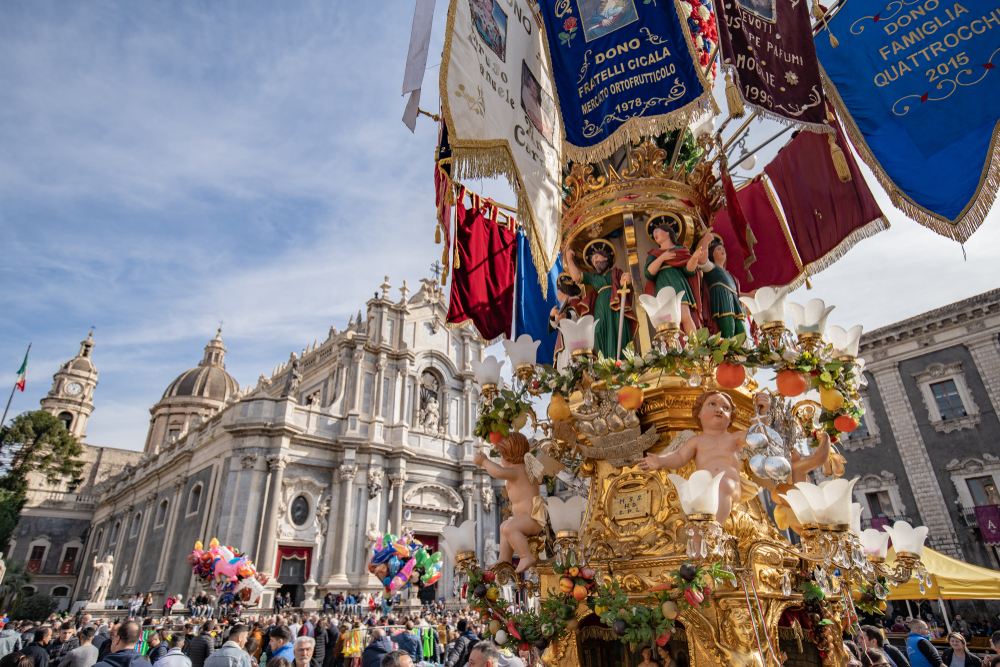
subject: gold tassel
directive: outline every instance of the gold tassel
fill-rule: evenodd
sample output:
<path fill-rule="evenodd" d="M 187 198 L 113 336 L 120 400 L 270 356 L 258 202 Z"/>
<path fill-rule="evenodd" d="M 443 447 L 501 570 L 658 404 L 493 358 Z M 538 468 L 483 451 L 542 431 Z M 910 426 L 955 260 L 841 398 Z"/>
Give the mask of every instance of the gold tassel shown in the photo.
<path fill-rule="evenodd" d="M 456 246 L 454 254 L 454 261 L 453 266 L 454 270 L 458 270 L 461 265 L 459 252 Z"/>
<path fill-rule="evenodd" d="M 828 134 L 828 139 L 832 159 L 834 166 L 839 178 L 842 182 L 850 182 L 852 178 L 848 163 L 842 149 L 837 144 L 833 134 Z"/>
<path fill-rule="evenodd" d="M 824 19 L 824 12 L 820 6 L 818 0 L 813 0 L 812 5 L 812 12 L 815 18 L 820 21 Z"/>
<path fill-rule="evenodd" d="M 810 281 L 807 277 L 805 281 L 805 283 L 808 291 L 812 289 L 812 286 Z"/>
<path fill-rule="evenodd" d="M 440 244 L 442 240 L 441 230 L 440 223 L 436 226 L 435 235 L 435 242 L 436 244 Z"/>
<path fill-rule="evenodd" d="M 832 47 L 836 49 L 839 45 L 839 42 L 834 35 L 827 24 L 827 30 L 829 33 L 830 42 Z"/>
<path fill-rule="evenodd" d="M 447 277 L 447 267 L 444 272 L 442 274 L 440 279 L 440 283 L 442 286 L 446 285 Z"/>
<path fill-rule="evenodd" d="M 742 118 L 745 114 L 745 109 L 743 101 L 739 91 L 732 78 L 731 72 L 726 72 L 726 97 L 730 116 L 735 119 Z"/>
<path fill-rule="evenodd" d="M 446 246 L 442 251 L 442 257 L 441 262 L 446 266 L 448 265 L 449 255 L 449 250 Z"/>

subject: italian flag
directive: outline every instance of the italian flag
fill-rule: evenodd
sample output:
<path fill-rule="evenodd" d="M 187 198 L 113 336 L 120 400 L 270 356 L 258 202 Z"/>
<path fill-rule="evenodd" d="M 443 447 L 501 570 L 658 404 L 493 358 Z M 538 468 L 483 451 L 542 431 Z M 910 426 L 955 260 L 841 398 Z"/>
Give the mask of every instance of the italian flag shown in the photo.
<path fill-rule="evenodd" d="M 15 387 L 22 392 L 24 391 L 26 384 L 26 368 L 28 359 L 28 355 L 30 352 L 30 346 L 29 349 L 18 372 L 19 374 L 16 382 Z"/>

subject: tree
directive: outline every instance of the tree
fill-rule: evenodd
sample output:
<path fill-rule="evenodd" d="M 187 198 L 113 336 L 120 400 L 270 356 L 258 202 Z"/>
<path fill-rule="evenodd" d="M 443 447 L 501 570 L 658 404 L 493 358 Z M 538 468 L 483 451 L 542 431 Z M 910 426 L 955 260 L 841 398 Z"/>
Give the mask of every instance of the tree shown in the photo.
<path fill-rule="evenodd" d="M 14 418 L 9 426 L 0 427 L 0 456 L 10 460 L 7 472 L 0 480 L 0 499 L 3 509 L 0 513 L 0 545 L 7 545 L 26 499 L 28 484 L 28 473 L 33 471 L 43 476 L 48 483 L 55 484 L 65 481 L 71 491 L 82 481 L 81 469 L 84 463 L 78 459 L 83 450 L 76 438 L 68 432 L 62 420 L 43 410 L 22 413 Z"/>
<path fill-rule="evenodd" d="M 26 591 L 23 587 L 32 581 L 32 574 L 27 571 L 25 563 L 21 561 L 9 560 L 5 560 L 6 570 L 3 580 L 0 584 L 0 608 L 9 610 L 20 605 L 25 596 Z"/>
<path fill-rule="evenodd" d="M 20 604 L 10 610 L 11 619 L 20 620 L 29 620 L 41 622 L 46 620 L 50 615 L 56 611 L 58 604 L 51 596 L 44 594 L 33 594 L 24 597 Z"/>

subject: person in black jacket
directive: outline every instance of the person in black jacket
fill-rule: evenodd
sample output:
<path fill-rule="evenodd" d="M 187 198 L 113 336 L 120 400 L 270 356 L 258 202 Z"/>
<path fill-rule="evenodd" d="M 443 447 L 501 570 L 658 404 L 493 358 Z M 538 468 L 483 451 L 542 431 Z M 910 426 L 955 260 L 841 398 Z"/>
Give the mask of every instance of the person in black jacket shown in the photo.
<path fill-rule="evenodd" d="M 324 667 L 327 641 L 327 632 L 322 623 L 320 623 L 318 618 L 314 617 L 313 620 L 314 625 L 313 636 L 315 643 L 313 656 L 311 660 L 312 667 Z"/>
<path fill-rule="evenodd" d="M 112 636 L 111 643 L 111 651 L 104 660 L 96 663 L 95 667 L 148 667 L 150 663 L 134 648 L 142 636 L 142 630 L 138 623 L 131 621 L 126 621 L 120 625 Z"/>
<path fill-rule="evenodd" d="M 340 631 L 335 621 L 324 620 L 326 634 L 326 640 L 325 655 L 323 667 L 333 667 L 335 661 L 334 654 L 336 646 L 340 636 Z"/>
<path fill-rule="evenodd" d="M 957 632 L 953 632 L 948 635 L 949 648 L 945 650 L 942 656 L 942 663 L 947 666 L 951 664 L 953 656 L 957 656 L 959 659 L 964 660 L 964 667 L 981 667 L 983 663 L 981 659 L 968 651 L 967 643 L 963 635 Z"/>
<path fill-rule="evenodd" d="M 146 655 L 146 658 L 150 664 L 154 664 L 161 658 L 165 656 L 168 650 L 167 642 L 161 635 L 162 630 L 150 634 L 148 639 L 149 649 Z"/>
<path fill-rule="evenodd" d="M 185 652 L 192 663 L 192 667 L 203 667 L 206 659 L 215 651 L 215 639 L 211 634 L 215 626 L 215 621 L 210 620 L 205 622 L 201 629 L 201 633 L 190 641 L 190 645 L 185 644 Z"/>
<path fill-rule="evenodd" d="M 467 664 L 470 652 L 473 645 L 480 640 L 469 627 L 466 619 L 461 619 L 458 623 L 457 628 L 460 634 L 447 652 L 444 663 L 446 667 L 462 667 Z"/>
<path fill-rule="evenodd" d="M 51 638 L 51 628 L 45 627 L 35 629 L 34 641 L 22 650 L 23 654 L 30 657 L 34 660 L 35 667 L 48 667 L 49 661 L 49 655 L 47 647 Z"/>
<path fill-rule="evenodd" d="M 896 667 L 910 667 L 909 661 L 902 651 L 896 647 L 886 642 L 883 633 L 878 627 L 870 625 L 865 625 L 860 627 L 862 631 L 858 636 L 858 640 L 861 645 L 862 650 L 870 648 L 881 650 L 886 656 L 890 663 Z"/>

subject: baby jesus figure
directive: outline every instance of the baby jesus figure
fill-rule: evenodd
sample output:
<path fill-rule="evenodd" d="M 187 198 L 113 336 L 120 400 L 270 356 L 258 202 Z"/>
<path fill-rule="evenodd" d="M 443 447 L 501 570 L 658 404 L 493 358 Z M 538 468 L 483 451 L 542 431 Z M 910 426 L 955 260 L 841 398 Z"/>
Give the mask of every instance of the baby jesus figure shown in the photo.
<path fill-rule="evenodd" d="M 535 565 L 536 561 L 529 548 L 528 537 L 536 535 L 542 531 L 547 519 L 545 503 L 539 492 L 539 481 L 532 478 L 527 471 L 524 460 L 530 449 L 530 444 L 524 434 L 513 432 L 499 441 L 496 447 L 501 456 L 501 465 L 494 464 L 482 451 L 474 454 L 473 463 L 484 468 L 491 477 L 505 480 L 508 496 L 511 503 L 512 517 L 501 524 L 500 529 L 499 562 L 509 562 L 516 551 L 520 560 L 515 572 L 520 573 Z"/>
<path fill-rule="evenodd" d="M 753 484 L 741 475 L 739 450 L 747 445 L 746 439 L 747 431 L 727 432 L 732 420 L 734 405 L 729 395 L 719 391 L 707 391 L 696 400 L 692 412 L 703 433 L 691 437 L 679 451 L 661 456 L 650 454 L 637 463 L 641 470 L 649 471 L 661 468 L 677 470 L 693 459 L 697 470 L 707 470 L 713 477 L 721 472 L 725 473 L 720 485 L 717 519 L 719 524 L 725 525 L 733 507 L 741 501 L 744 486 Z M 770 394 L 762 392 L 755 396 L 754 403 L 758 414 L 768 412 L 770 408 Z"/>

